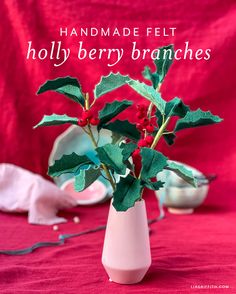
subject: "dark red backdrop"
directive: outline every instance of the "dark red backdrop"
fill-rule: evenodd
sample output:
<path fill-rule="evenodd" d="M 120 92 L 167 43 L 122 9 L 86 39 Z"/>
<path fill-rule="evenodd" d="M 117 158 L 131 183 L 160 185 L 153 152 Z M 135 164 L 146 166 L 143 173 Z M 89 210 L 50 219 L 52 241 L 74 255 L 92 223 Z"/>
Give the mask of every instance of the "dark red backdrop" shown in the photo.
<path fill-rule="evenodd" d="M 107 61 L 92 61 L 87 59 L 82 61 L 72 58 L 60 67 L 53 67 L 53 61 L 34 61 L 26 60 L 27 42 L 31 40 L 37 49 L 50 47 L 50 42 L 59 40 L 59 27 L 66 27 L 70 28 L 84 26 L 107 27 L 120 27 L 127 26 L 144 28 L 148 26 L 157 27 L 176 27 L 176 36 L 172 38 L 150 38 L 140 37 L 137 41 L 140 47 L 147 48 L 153 48 L 174 42 L 176 48 L 184 48 L 184 41 L 189 41 L 192 48 L 212 48 L 211 60 L 205 61 L 194 61 L 184 60 L 175 62 L 168 75 L 162 88 L 163 96 L 168 99 L 178 96 L 194 108 L 201 107 L 205 110 L 211 109 L 213 113 L 217 114 L 224 118 L 224 122 L 220 125 L 183 132 L 177 140 L 175 147 L 165 151 L 173 159 L 183 160 L 206 171 L 216 172 L 227 180 L 233 180 L 236 171 L 235 158 L 235 145 L 234 130 L 235 126 L 234 111 L 236 104 L 235 96 L 236 90 L 234 80 L 235 60 L 234 53 L 236 48 L 235 37 L 235 14 L 236 8 L 235 1 L 200 1 L 177 1 L 135 1 L 95 1 L 93 5 L 85 1 L 59 1 L 55 2 L 45 1 L 4 1 L 0 10 L 1 24 L 1 44 L 0 48 L 1 72 L 1 143 L 0 161 L 14 163 L 36 172 L 45 174 L 48 156 L 54 139 L 65 127 L 45 128 L 33 131 L 32 126 L 40 120 L 43 114 L 58 113 L 67 113 L 73 115 L 78 115 L 79 109 L 74 107 L 74 103 L 67 100 L 57 94 L 50 93 L 37 97 L 35 94 L 39 86 L 47 79 L 68 75 L 78 77 L 82 84 L 85 91 L 92 91 L 100 76 L 108 74 L 110 70 L 119 71 L 124 74 L 128 73 L 138 79 L 142 79 L 141 72 L 145 64 L 151 65 L 151 60 L 139 61 L 132 61 L 127 53 L 120 63 L 111 68 L 106 65 Z M 129 48 L 134 38 L 103 38 L 95 37 L 82 39 L 87 48 Z M 125 89 L 112 94 L 112 98 L 136 98 L 131 90 Z M 76 37 L 62 38 L 65 45 L 75 49 L 81 39 Z M 98 107 L 105 102 L 105 97 L 98 101 Z"/>
<path fill-rule="evenodd" d="M 190 1 L 179 0 L 167 1 L 128 0 L 124 1 L 99 0 L 95 1 L 52 1 L 6 0 L 1 2 L 0 17 L 1 21 L 0 32 L 1 39 L 0 50 L 0 97 L 1 101 L 0 130 L 0 162 L 8 162 L 16 164 L 35 172 L 46 174 L 48 156 L 55 138 L 65 127 L 44 128 L 33 130 L 32 126 L 40 120 L 43 114 L 59 113 L 60 114 L 79 115 L 79 110 L 72 101 L 64 99 L 61 95 L 50 93 L 39 96 L 34 95 L 38 88 L 45 80 L 67 75 L 75 76 L 80 80 L 85 91 L 92 93 L 93 87 L 99 80 L 101 75 L 107 75 L 110 70 L 128 74 L 137 79 L 142 79 L 141 72 L 146 64 L 151 65 L 151 60 L 139 61 L 132 61 L 128 55 L 116 66 L 109 68 L 106 61 L 92 61 L 87 59 L 82 61 L 72 58 L 60 67 L 53 67 L 53 61 L 26 61 L 27 42 L 31 40 L 36 48 L 49 47 L 51 41 L 59 40 L 59 27 L 77 28 L 81 26 L 110 27 L 172 27 L 177 28 L 175 37 L 149 38 L 141 37 L 137 40 L 133 38 L 83 38 L 86 48 L 130 48 L 132 41 L 136 40 L 141 48 L 154 48 L 171 43 L 177 48 L 184 48 L 184 41 L 189 41 L 191 48 L 212 48 L 211 59 L 207 61 L 193 61 L 187 60 L 175 61 L 162 88 L 163 97 L 169 99 L 178 96 L 194 108 L 210 109 L 214 113 L 224 118 L 224 122 L 219 125 L 184 131 L 179 136 L 174 147 L 169 149 L 163 141 L 159 146 L 170 158 L 186 162 L 204 171 L 217 173 L 219 177 L 209 197 L 209 203 L 230 207 L 234 203 L 236 166 L 235 115 L 236 102 L 235 71 L 235 52 L 236 48 L 235 35 L 236 4 L 234 0 Z M 105 98 L 101 98 L 97 104 L 99 109 L 109 98 L 119 98 L 138 99 L 131 90 L 124 88 Z M 76 37 L 62 38 L 65 45 L 75 48 L 81 39 Z M 236 221 L 234 217 L 228 222 Z"/>

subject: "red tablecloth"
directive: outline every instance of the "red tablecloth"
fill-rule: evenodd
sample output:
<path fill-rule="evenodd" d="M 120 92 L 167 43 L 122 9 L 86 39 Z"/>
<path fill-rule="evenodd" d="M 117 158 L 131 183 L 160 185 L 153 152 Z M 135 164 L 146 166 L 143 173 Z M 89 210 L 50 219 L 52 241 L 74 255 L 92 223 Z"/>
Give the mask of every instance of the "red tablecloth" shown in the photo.
<path fill-rule="evenodd" d="M 194 109 L 200 107 L 224 118 L 224 122 L 219 125 L 184 131 L 179 135 L 173 148 L 168 148 L 163 141 L 158 147 L 173 160 L 183 161 L 207 173 L 218 173 L 218 179 L 212 186 L 208 202 L 192 216 L 181 216 L 168 215 L 166 219 L 153 225 L 151 239 L 153 259 L 153 264 L 145 280 L 139 285 L 129 287 L 116 285 L 108 282 L 100 262 L 100 258 L 104 232 L 99 232 L 68 241 L 67 245 L 57 248 L 42 249 L 28 256 L 8 257 L 0 256 L 0 293 L 28 293 L 35 290 L 41 293 L 120 293 L 124 292 L 145 293 L 202 293 L 202 290 L 191 289 L 191 285 L 201 284 L 230 285 L 230 290 L 226 293 L 236 293 L 235 286 L 236 281 L 235 196 L 236 187 L 235 126 L 236 93 L 235 80 L 235 18 L 236 7 L 235 0 L 190 1 L 180 0 L 147 1 L 143 0 L 50 1 L 46 0 L 37 1 L 3 0 L 0 5 L 0 36 L 1 40 L 0 53 L 0 97 L 1 101 L 0 130 L 0 162 L 10 162 L 46 176 L 47 161 L 54 140 L 66 127 L 44 128 L 32 131 L 32 126 L 40 120 L 43 114 L 64 113 L 73 116 L 78 115 L 80 111 L 73 102 L 65 99 L 58 94 L 49 93 L 36 97 L 35 93 L 40 85 L 47 79 L 69 75 L 78 77 L 82 84 L 84 92 L 91 91 L 102 75 L 108 74 L 110 70 L 119 71 L 123 74 L 129 73 L 132 77 L 142 80 L 141 72 L 146 64 L 151 65 L 151 59 L 134 61 L 127 55 L 113 68 L 108 67 L 106 60 L 96 61 L 88 60 L 78 61 L 75 57 L 57 68 L 53 66 L 54 61 L 26 60 L 27 42 L 32 41 L 36 49 L 49 48 L 52 41 L 62 40 L 64 45 L 72 48 L 73 54 L 81 38 L 59 38 L 59 27 L 113 27 L 177 27 L 175 37 L 106 38 L 102 37 L 82 38 L 87 48 L 123 48 L 130 51 L 133 41 L 137 41 L 140 48 L 154 48 L 171 43 L 175 43 L 175 48 L 184 48 L 184 41 L 189 41 L 190 47 L 195 50 L 199 48 L 212 50 L 210 60 L 187 60 L 175 61 L 162 87 L 162 96 L 167 99 L 179 96 Z M 23 247 L 42 240 L 56 240 L 58 234 L 52 231 L 51 227 L 27 226 L 26 217 L 0 213 L 0 248 L 4 249 Z M 60 226 L 60 232 L 75 232 L 105 223 L 108 208 L 105 204 L 91 208 L 78 208 L 67 215 L 71 217 L 78 213 L 82 221 L 80 226 L 70 223 Z M 126 88 L 98 100 L 98 110 L 107 101 L 112 98 L 140 99 L 130 90 Z M 155 198 L 151 196 L 147 199 L 149 217 L 157 215 Z M 216 289 L 203 292 L 217 293 Z"/>
<path fill-rule="evenodd" d="M 209 197 L 205 205 L 198 209 L 193 215 L 179 216 L 167 214 L 166 218 L 151 226 L 151 236 L 152 265 L 144 280 L 138 285 L 125 286 L 109 282 L 101 263 L 101 255 L 104 235 L 104 231 L 93 233 L 68 240 L 65 245 L 52 248 L 42 248 L 29 255 L 21 256 L 0 256 L 0 293 L 46 293 L 157 293 L 236 293 L 236 250 L 235 225 L 236 217 L 235 213 L 236 205 L 230 187 L 222 185 L 219 190 L 219 182 L 212 185 Z M 67 224 L 59 225 L 59 232 L 53 232 L 52 227 L 28 225 L 24 216 L 0 214 L 0 230 L 1 234 L 0 249 L 14 249 L 29 246 L 38 241 L 56 241 L 59 234 L 68 233 L 73 233 L 105 224 L 109 205 L 108 203 L 89 208 L 79 207 L 65 214 L 70 219 Z M 154 218 L 158 214 L 156 198 L 152 195 L 147 195 L 146 199 L 149 218 Z M 230 287 L 225 289 L 210 289 L 200 290 L 194 287 L 207 285 L 217 287 Z M 72 218 L 78 214 L 81 219 L 81 224 L 74 224 Z M 225 195 L 229 195 L 227 203 L 223 204 L 221 199 Z"/>

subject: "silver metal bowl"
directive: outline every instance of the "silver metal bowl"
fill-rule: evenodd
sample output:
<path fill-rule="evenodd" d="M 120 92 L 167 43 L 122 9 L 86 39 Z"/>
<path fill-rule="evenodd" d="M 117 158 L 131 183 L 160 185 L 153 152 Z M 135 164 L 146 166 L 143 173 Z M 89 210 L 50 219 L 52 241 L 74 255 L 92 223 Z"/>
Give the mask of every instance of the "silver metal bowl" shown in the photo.
<path fill-rule="evenodd" d="M 167 208 L 170 213 L 181 214 L 188 214 L 193 213 L 194 209 L 199 206 L 203 203 L 207 195 L 209 188 L 209 180 L 198 170 L 188 165 L 181 163 L 182 164 L 193 172 L 193 174 L 198 180 L 198 187 L 196 188 L 193 187 L 185 181 L 179 177 L 173 172 L 168 170 L 164 170 L 164 171 L 158 174 L 158 180 L 162 180 L 165 184 L 164 188 L 163 188 L 156 192 L 156 194 L 160 202 Z"/>

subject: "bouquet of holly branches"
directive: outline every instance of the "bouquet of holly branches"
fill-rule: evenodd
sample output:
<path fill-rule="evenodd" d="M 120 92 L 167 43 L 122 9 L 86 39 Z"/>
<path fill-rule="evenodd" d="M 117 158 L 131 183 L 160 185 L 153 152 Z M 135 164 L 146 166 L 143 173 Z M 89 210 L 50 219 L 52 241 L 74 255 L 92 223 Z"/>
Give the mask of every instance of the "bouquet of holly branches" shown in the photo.
<path fill-rule="evenodd" d="M 129 76 L 111 72 L 108 76 L 103 76 L 94 89 L 93 96 L 83 92 L 81 85 L 76 78 L 66 77 L 49 80 L 39 88 L 38 95 L 47 91 L 53 91 L 63 94 L 76 103 L 83 109 L 80 117 L 71 117 L 65 114 L 61 115 L 54 114 L 45 116 L 35 127 L 68 124 L 78 125 L 90 138 L 97 156 L 96 162 L 87 155 L 79 155 L 74 152 L 69 155 L 64 155 L 48 168 L 48 174 L 52 177 L 57 177 L 65 173 L 71 173 L 75 178 L 75 190 L 79 192 L 84 190 L 102 175 L 109 181 L 113 189 L 113 205 L 117 211 L 124 211 L 134 206 L 136 201 L 142 200 L 143 191 L 145 187 L 152 190 L 158 190 L 163 187 L 164 183 L 158 180 L 158 174 L 165 169 L 173 171 L 187 182 L 196 187 L 198 184 L 191 171 L 179 164 L 170 160 L 155 148 L 162 136 L 168 144 L 172 145 L 178 132 L 184 129 L 218 123 L 223 120 L 209 111 L 205 112 L 200 109 L 192 110 L 179 98 L 175 98 L 167 102 L 161 97 L 160 88 L 173 61 L 174 53 L 173 45 L 157 48 L 158 58 L 154 60 L 155 69 L 154 73 L 149 67 L 144 67 L 143 76 L 150 82 L 147 84 L 133 79 Z M 136 117 L 138 121 L 135 125 L 128 120 L 118 120 L 116 116 L 128 108 L 135 102 L 127 100 L 115 101 L 106 104 L 96 116 L 94 110 L 97 99 L 114 90 L 125 85 L 130 87 L 149 102 L 149 106 L 145 103 L 137 105 Z M 111 130 L 112 142 L 98 147 L 99 134 L 102 129 Z M 173 118 L 175 126 L 170 130 L 169 125 Z"/>

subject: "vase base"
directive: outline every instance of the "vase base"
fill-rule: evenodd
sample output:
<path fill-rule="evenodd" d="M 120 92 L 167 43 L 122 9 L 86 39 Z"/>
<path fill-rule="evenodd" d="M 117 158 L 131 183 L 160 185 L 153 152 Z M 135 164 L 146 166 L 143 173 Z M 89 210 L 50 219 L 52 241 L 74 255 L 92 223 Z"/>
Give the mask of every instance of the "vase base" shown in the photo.
<path fill-rule="evenodd" d="M 140 282 L 144 277 L 149 267 L 144 268 L 140 269 L 130 270 L 125 270 L 115 269 L 108 267 L 104 265 L 104 267 L 109 277 L 109 281 L 112 282 L 114 282 L 120 284 L 135 284 Z"/>
<path fill-rule="evenodd" d="M 168 208 L 168 211 L 173 214 L 180 214 L 178 215 L 187 214 L 191 214 L 195 211 L 194 210 L 193 208 Z"/>

